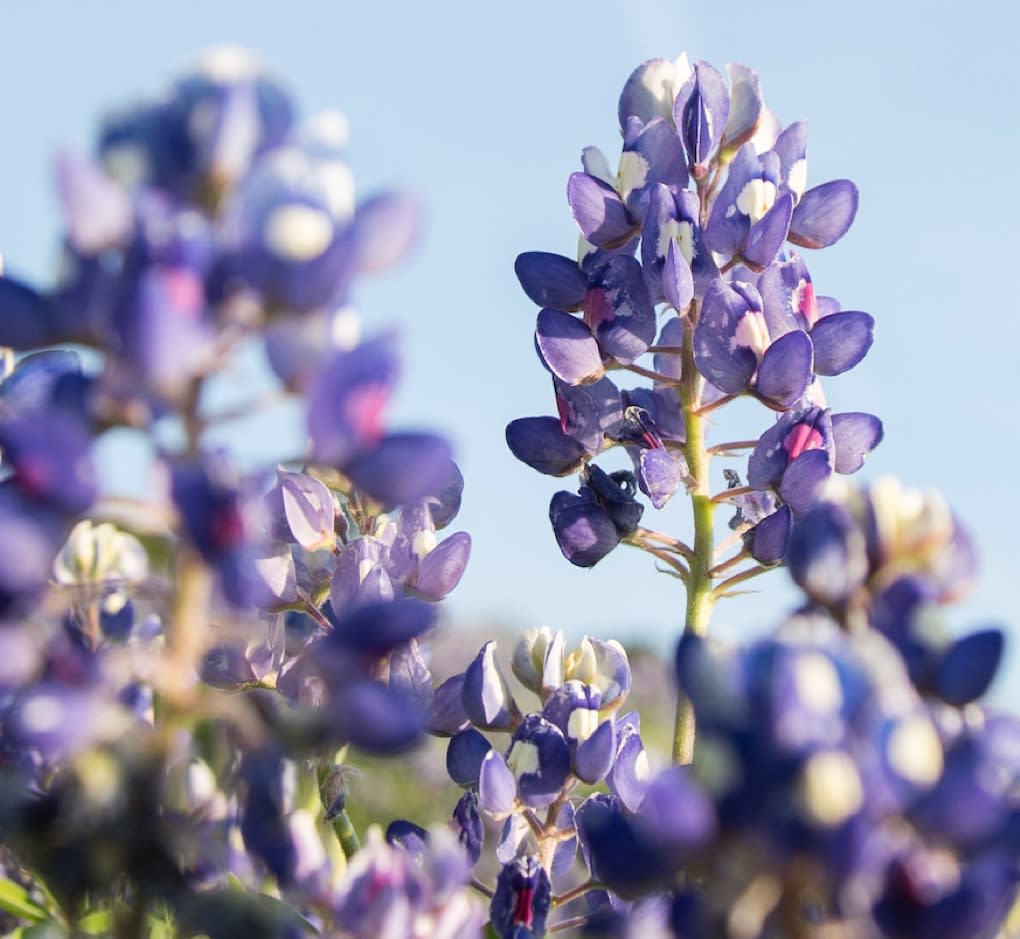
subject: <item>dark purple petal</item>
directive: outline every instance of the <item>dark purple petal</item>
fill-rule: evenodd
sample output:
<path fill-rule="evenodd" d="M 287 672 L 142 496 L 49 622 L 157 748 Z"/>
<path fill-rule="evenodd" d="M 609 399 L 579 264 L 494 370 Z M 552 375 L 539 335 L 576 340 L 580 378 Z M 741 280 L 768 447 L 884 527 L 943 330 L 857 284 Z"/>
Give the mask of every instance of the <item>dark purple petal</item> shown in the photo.
<path fill-rule="evenodd" d="M 962 707 L 985 694 L 997 672 L 1003 655 L 1005 638 L 1001 629 L 991 628 L 972 633 L 952 643 L 942 657 L 935 679 L 935 691 L 941 699 L 954 706 Z"/>
<path fill-rule="evenodd" d="M 759 221 L 752 226 L 748 234 L 747 242 L 742 252 L 742 257 L 750 268 L 756 272 L 762 271 L 774 261 L 787 236 L 794 208 L 794 198 L 792 194 L 784 193 Z"/>
<path fill-rule="evenodd" d="M 662 272 L 662 289 L 664 298 L 679 312 L 684 310 L 694 297 L 694 281 L 690 265 L 684 257 L 675 240 L 671 240 Z"/>
<path fill-rule="evenodd" d="M 372 498 L 387 506 L 402 505 L 417 501 L 437 491 L 446 477 L 451 456 L 449 444 L 442 438 L 426 433 L 403 432 L 387 434 L 374 449 L 356 456 L 343 467 L 343 472 Z"/>
<path fill-rule="evenodd" d="M 586 482 L 582 489 L 585 493 L 591 494 L 605 511 L 615 526 L 620 537 L 626 537 L 633 533 L 638 526 L 644 508 L 634 497 L 636 486 L 633 474 L 626 471 L 618 471 L 608 474 L 596 465 L 592 464 L 586 468 Z"/>
<path fill-rule="evenodd" d="M 394 266 L 412 251 L 419 240 L 422 227 L 422 208 L 417 199 L 407 193 L 390 192 L 372 196 L 358 205 L 353 223 L 353 239 L 352 246 L 355 269 L 359 272 L 379 272 Z"/>
<path fill-rule="evenodd" d="M 506 760 L 507 764 L 518 780 L 518 794 L 522 802 L 534 808 L 549 806 L 560 794 L 570 773 L 571 763 L 569 747 L 563 734 L 556 726 L 539 715 L 529 714 L 515 731 Z"/>
<path fill-rule="evenodd" d="M 494 933 L 502 939 L 540 939 L 546 935 L 546 919 L 551 905 L 552 893 L 548 874 L 536 857 L 524 856 L 511 860 L 501 869 L 490 907 L 490 922 Z"/>
<path fill-rule="evenodd" d="M 428 600 L 440 600 L 457 586 L 467 565 L 471 550 L 471 536 L 465 532 L 456 532 L 440 543 L 421 560 L 414 584 L 415 592 Z"/>
<path fill-rule="evenodd" d="M 435 492 L 429 494 L 428 503 L 434 526 L 438 530 L 445 528 L 456 516 L 460 510 L 464 484 L 464 479 L 456 463 L 452 459 L 448 465 L 446 474 Z"/>
<path fill-rule="evenodd" d="M 557 542 L 565 558 L 577 567 L 592 567 L 608 554 L 619 542 L 621 536 L 606 511 L 591 498 L 586 498 L 567 492 L 558 492 L 552 497 L 549 514 Z"/>
<path fill-rule="evenodd" d="M 747 335 L 746 342 L 752 342 L 762 333 L 761 340 L 767 343 L 767 336 L 760 308 L 749 305 L 748 295 L 719 280 L 706 294 L 694 336 L 694 350 L 695 364 L 703 376 L 724 392 L 733 394 L 745 391 L 758 366 L 757 349 L 740 341 Z M 760 330 L 751 329 L 755 317 L 761 318 Z"/>
<path fill-rule="evenodd" d="M 787 408 L 791 407 L 805 392 L 812 379 L 813 346 L 807 334 L 798 330 L 786 334 L 774 342 L 766 349 L 759 367 L 756 383 L 756 391 L 759 396 Z"/>
<path fill-rule="evenodd" d="M 673 107 L 674 123 L 683 141 L 693 175 L 698 179 L 704 175 L 704 166 L 714 153 L 722 139 L 728 118 L 730 103 L 725 81 L 720 73 L 706 61 L 695 62 L 692 75 L 678 92 Z"/>
<path fill-rule="evenodd" d="M 864 312 L 846 311 L 832 314 L 818 320 L 811 331 L 811 337 L 814 348 L 814 370 L 818 375 L 829 376 L 839 375 L 853 367 L 864 357 L 872 345 L 874 330 L 874 318 Z"/>
<path fill-rule="evenodd" d="M 814 249 L 827 247 L 840 239 L 852 225 L 858 206 L 858 190 L 852 182 L 844 179 L 827 182 L 804 193 L 794 211 L 791 222 L 789 240 L 800 246 Z"/>
<path fill-rule="evenodd" d="M 555 379 L 553 383 L 562 431 L 581 444 L 589 454 L 596 455 L 606 446 L 606 436 L 615 437 L 623 420 L 623 403 L 620 391 L 610 379 L 604 378 L 588 386 L 573 386 Z"/>
<path fill-rule="evenodd" d="M 677 866 L 689 860 L 695 851 L 715 836 L 717 825 L 715 806 L 693 779 L 688 766 L 673 766 L 657 776 L 647 786 L 636 823 L 648 839 L 658 845 L 664 854 L 664 863 Z"/>
<path fill-rule="evenodd" d="M 452 736 L 466 729 L 469 725 L 469 719 L 463 707 L 463 691 L 464 673 L 459 673 L 446 680 L 436 688 L 427 710 L 426 719 L 426 730 L 437 736 Z"/>
<path fill-rule="evenodd" d="M 578 441 L 564 433 L 559 420 L 553 417 L 532 417 L 512 420 L 506 429 L 506 438 L 509 449 L 522 462 L 542 473 L 554 476 L 567 476 L 577 471 L 588 453 Z"/>
<path fill-rule="evenodd" d="M 830 453 L 823 449 L 813 449 L 804 452 L 790 463 L 785 472 L 779 487 L 779 496 L 797 513 L 802 513 L 813 507 L 821 497 L 821 492 L 831 476 L 832 466 Z"/>
<path fill-rule="evenodd" d="M 568 179 L 567 196 L 572 215 L 586 240 L 599 247 L 615 247 L 630 237 L 635 226 L 624 204 L 615 190 L 608 184 L 585 173 L 575 172 Z"/>
<path fill-rule="evenodd" d="M 788 550 L 792 527 L 792 513 L 789 506 L 783 505 L 760 522 L 746 534 L 746 538 L 749 542 L 749 549 L 755 560 L 762 564 L 769 565 L 778 563 L 784 559 Z"/>
<path fill-rule="evenodd" d="M 664 866 L 662 856 L 621 812 L 618 807 L 613 807 L 603 802 L 589 800 L 576 813 L 579 836 L 587 856 L 593 878 L 604 883 L 623 898 L 635 898 L 646 895 L 672 879 L 673 870 Z"/>
<path fill-rule="evenodd" d="M 416 700 L 402 691 L 390 688 L 376 681 L 364 680 L 344 687 L 342 692 L 331 703 L 326 714 L 330 728 L 340 739 L 370 753 L 388 755 L 399 753 L 409 748 L 419 740 L 424 729 L 421 711 Z"/>
<path fill-rule="evenodd" d="M 682 146 L 671 121 L 656 118 L 645 125 L 634 139 L 626 143 L 620 161 L 619 180 L 620 192 L 631 214 L 638 219 L 643 219 L 648 205 L 650 190 L 661 184 L 678 192 L 686 188 L 688 177 L 687 167 Z"/>
<path fill-rule="evenodd" d="M 412 598 L 404 598 L 392 601 L 385 601 L 362 605 L 336 621 L 333 630 L 321 641 L 329 646 L 340 646 L 353 652 L 376 656 L 381 656 L 428 631 L 436 624 L 437 612 L 433 606 Z"/>
<path fill-rule="evenodd" d="M 548 308 L 540 311 L 537 321 L 535 343 L 543 362 L 552 373 L 569 385 L 588 384 L 598 380 L 604 373 L 599 346 L 588 327 L 578 318 L 562 311 Z"/>
<path fill-rule="evenodd" d="M 747 215 L 737 208 L 738 199 L 745 186 L 762 175 L 760 162 L 752 144 L 748 142 L 739 148 L 728 172 L 727 178 L 714 203 L 710 217 L 703 233 L 704 243 L 708 249 L 726 255 L 735 255 L 743 248 L 750 228 L 750 221 Z"/>
<path fill-rule="evenodd" d="M 859 412 L 847 412 L 832 415 L 832 429 L 834 452 L 834 469 L 841 474 L 850 474 L 860 469 L 869 454 L 883 439 L 883 426 L 880 420 L 872 415 Z"/>
<path fill-rule="evenodd" d="M 463 788 L 478 787 L 482 764 L 486 756 L 492 749 L 490 742 L 476 728 L 470 727 L 451 737 L 447 748 L 446 761 L 447 772 L 454 783 Z"/>
<path fill-rule="evenodd" d="M 592 329 L 602 350 L 624 365 L 629 364 L 643 354 L 654 340 L 656 331 L 655 311 L 640 262 L 630 255 L 613 255 L 593 269 L 585 304 L 585 320 Z"/>
<path fill-rule="evenodd" d="M 515 261 L 515 272 L 524 291 L 531 300 L 541 307 L 549 307 L 560 310 L 571 311 L 579 309 L 583 303 L 587 290 L 587 278 L 576 262 L 566 257 L 551 253 L 534 251 L 520 254 Z"/>

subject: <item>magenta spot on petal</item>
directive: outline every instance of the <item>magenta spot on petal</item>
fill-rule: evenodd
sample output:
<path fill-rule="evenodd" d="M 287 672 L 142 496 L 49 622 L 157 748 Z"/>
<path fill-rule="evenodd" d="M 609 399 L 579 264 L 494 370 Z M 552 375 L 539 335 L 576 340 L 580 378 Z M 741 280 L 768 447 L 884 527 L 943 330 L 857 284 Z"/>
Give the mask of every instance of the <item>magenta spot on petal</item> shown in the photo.
<path fill-rule="evenodd" d="M 344 400 L 344 419 L 354 427 L 359 436 L 369 441 L 379 440 L 383 432 L 383 413 L 389 398 L 389 391 L 387 387 L 380 385 L 364 387 L 350 393 Z"/>
<path fill-rule="evenodd" d="M 176 310 L 197 316 L 204 307 L 205 303 L 203 287 L 201 281 L 194 272 L 186 268 L 180 268 L 163 274 L 162 285 L 169 301 Z"/>
<path fill-rule="evenodd" d="M 521 887 L 517 895 L 513 919 L 514 925 L 523 925 L 529 927 L 533 926 L 533 915 L 532 902 L 534 891 L 533 885 L 529 884 Z"/>
<path fill-rule="evenodd" d="M 818 318 L 818 306 L 816 296 L 812 281 L 801 281 L 799 287 L 798 310 L 805 318 L 809 326 L 813 326 Z"/>
<path fill-rule="evenodd" d="M 784 439 L 783 445 L 787 452 L 791 461 L 795 459 L 804 452 L 817 449 L 824 449 L 824 440 L 821 432 L 811 425 L 806 423 L 799 423 L 793 427 Z"/>
<path fill-rule="evenodd" d="M 46 460 L 30 458 L 21 458 L 16 465 L 16 474 L 19 485 L 30 497 L 43 498 L 51 489 L 53 482 L 53 468 Z"/>
<path fill-rule="evenodd" d="M 218 550 L 229 550 L 238 546 L 244 541 L 244 521 L 236 506 L 231 505 L 222 507 L 212 512 L 209 519 L 208 535 L 210 543 Z"/>

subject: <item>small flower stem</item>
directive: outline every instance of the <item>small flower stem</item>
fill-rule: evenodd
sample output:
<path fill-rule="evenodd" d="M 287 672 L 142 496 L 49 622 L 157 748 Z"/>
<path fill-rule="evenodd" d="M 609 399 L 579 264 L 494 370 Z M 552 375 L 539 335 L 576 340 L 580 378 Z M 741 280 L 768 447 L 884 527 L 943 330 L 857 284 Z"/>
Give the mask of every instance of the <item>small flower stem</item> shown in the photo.
<path fill-rule="evenodd" d="M 547 932 L 551 933 L 559 932 L 585 925 L 589 919 L 589 915 L 583 915 L 570 918 L 549 926 Z"/>
<path fill-rule="evenodd" d="M 673 536 L 650 529 L 639 527 L 634 534 L 641 540 L 655 542 L 664 546 L 669 550 L 679 554 L 684 558 L 689 559 L 693 557 L 693 549 L 680 540 L 673 537 Z"/>
<path fill-rule="evenodd" d="M 772 568 L 759 564 L 741 571 L 718 584 L 715 590 L 717 598 L 724 596 L 731 592 L 732 588 L 757 576 L 770 570 Z"/>
<path fill-rule="evenodd" d="M 720 503 L 725 502 L 732 498 L 747 495 L 759 491 L 761 491 L 750 486 L 735 486 L 735 487 L 721 491 L 710 498 L 713 503 Z"/>
<path fill-rule="evenodd" d="M 593 890 L 602 889 L 605 885 L 593 879 L 589 879 L 581 884 L 568 890 L 552 899 L 552 905 L 554 908 L 565 904 L 584 895 Z"/>
<path fill-rule="evenodd" d="M 675 378 L 654 371 L 632 363 L 623 367 L 624 369 L 633 373 L 650 379 L 658 383 L 666 385 L 675 386 L 682 384 L 682 380 L 678 382 Z"/>
<path fill-rule="evenodd" d="M 360 850 L 361 844 L 355 829 L 346 810 L 343 810 L 332 819 L 331 824 L 334 832 L 346 858 L 350 859 Z"/>
<path fill-rule="evenodd" d="M 467 884 L 472 888 L 487 898 L 492 899 L 494 895 L 494 891 L 482 882 L 476 877 Z"/>
<path fill-rule="evenodd" d="M 711 455 L 722 455 L 730 453 L 737 450 L 752 449 L 758 444 L 759 440 L 744 440 L 740 441 L 734 441 L 713 445 L 706 450 Z"/>
<path fill-rule="evenodd" d="M 694 362 L 693 332 L 697 317 L 696 304 L 692 304 L 690 321 L 685 328 L 683 345 L 682 382 L 679 390 L 681 406 L 685 417 L 686 441 L 684 452 L 695 486 L 691 492 L 694 532 L 694 544 L 689 566 L 684 634 L 706 635 L 716 595 L 710 574 L 714 557 L 714 505 L 711 499 L 709 471 L 711 456 L 705 444 L 704 409 L 700 408 L 702 381 Z M 689 764 L 693 756 L 695 732 L 693 709 L 690 700 L 678 691 L 672 752 L 673 763 Z"/>

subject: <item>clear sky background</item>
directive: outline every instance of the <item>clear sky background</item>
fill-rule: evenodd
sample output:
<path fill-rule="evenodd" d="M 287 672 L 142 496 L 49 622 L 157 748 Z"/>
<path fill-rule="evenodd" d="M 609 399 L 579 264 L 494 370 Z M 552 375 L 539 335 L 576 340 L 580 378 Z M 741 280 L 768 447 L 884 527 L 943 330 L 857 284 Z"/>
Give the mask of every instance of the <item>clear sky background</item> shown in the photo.
<path fill-rule="evenodd" d="M 289 84 L 304 115 L 331 106 L 347 111 L 352 129 L 351 159 L 361 193 L 394 184 L 419 194 L 428 209 L 428 228 L 420 251 L 392 277 L 359 285 L 356 297 L 369 329 L 400 324 L 406 357 L 405 375 L 391 423 L 439 428 L 452 438 L 468 484 L 459 525 L 474 536 L 474 555 L 464 581 L 446 604 L 452 624 L 485 618 L 518 628 L 547 623 L 573 633 L 644 639 L 667 650 L 682 623 L 680 587 L 635 550 L 617 550 L 593 571 L 574 570 L 559 554 L 547 522 L 547 503 L 560 482 L 532 472 L 506 451 L 503 428 L 513 417 L 553 413 L 552 389 L 532 350 L 535 309 L 516 284 L 512 261 L 524 249 L 573 253 L 577 235 L 565 203 L 565 185 L 585 145 L 596 144 L 617 159 L 617 96 L 632 68 L 653 55 L 745 63 L 759 72 L 767 102 L 782 122 L 809 119 L 809 185 L 845 175 L 858 182 L 862 202 L 855 226 L 836 247 L 806 257 L 818 291 L 876 316 L 876 346 L 856 371 L 825 383 L 834 410 L 870 410 L 884 419 L 887 438 L 861 473 L 864 479 L 893 471 L 912 485 L 943 489 L 982 549 L 982 577 L 969 601 L 949 614 L 957 627 L 1000 620 L 1020 634 L 1016 535 L 1020 322 L 1015 275 L 1020 249 L 1016 219 L 1020 113 L 1015 87 L 1018 14 L 1003 2 L 813 2 L 697 4 L 647 0 L 475 2 L 267 2 L 79 3 L 40 0 L 3 6 L 4 53 L 0 60 L 0 247 L 10 271 L 52 277 L 59 226 L 49 168 L 57 147 L 88 150 L 98 116 L 109 108 L 160 92 L 188 58 L 213 43 L 238 42 L 258 52 Z M 775 624 L 794 597 L 781 571 L 757 582 L 760 592 L 719 607 L 714 628 L 723 635 L 741 637 Z M 743 408 L 735 421 L 723 414 L 716 440 L 759 434 L 771 419 L 763 409 Z M 661 516 L 648 509 L 645 524 L 685 535 L 686 503 Z M 1015 657 L 998 693 L 1020 702 L 1020 655 Z"/>

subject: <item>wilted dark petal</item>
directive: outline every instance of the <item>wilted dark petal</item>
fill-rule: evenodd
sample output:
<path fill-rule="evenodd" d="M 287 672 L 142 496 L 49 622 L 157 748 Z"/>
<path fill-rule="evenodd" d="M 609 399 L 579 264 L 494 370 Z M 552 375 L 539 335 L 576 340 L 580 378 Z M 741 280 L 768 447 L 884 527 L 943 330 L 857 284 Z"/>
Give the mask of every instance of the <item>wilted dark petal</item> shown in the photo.
<path fill-rule="evenodd" d="M 459 673 L 447 679 L 436 688 L 426 713 L 426 730 L 437 736 L 451 736 L 468 728 L 470 722 L 462 703 L 464 673 Z"/>
<path fill-rule="evenodd" d="M 681 442 L 685 440 L 686 430 L 678 393 L 674 387 L 662 385 L 652 388 L 640 387 L 626 392 L 626 405 L 640 407 L 647 412 L 659 436 L 666 440 Z"/>
<path fill-rule="evenodd" d="M 721 141 L 728 119 L 730 103 L 725 81 L 720 73 L 707 62 L 699 61 L 693 67 L 694 73 L 677 93 L 673 109 L 674 122 L 681 137 L 695 178 L 700 178 L 698 167 L 702 167 L 711 157 Z"/>
<path fill-rule="evenodd" d="M 621 535 L 604 509 L 592 499 L 563 491 L 555 494 L 550 502 L 550 519 L 557 542 L 566 559 L 578 567 L 592 567 L 612 550 L 620 541 Z"/>
<path fill-rule="evenodd" d="M 559 420 L 553 417 L 532 417 L 516 419 L 508 424 L 506 430 L 506 439 L 511 452 L 521 461 L 542 473 L 554 476 L 566 476 L 578 471 L 588 453 L 578 441 L 564 433 Z"/>
<path fill-rule="evenodd" d="M 589 464 L 585 471 L 586 483 L 582 490 L 591 493 L 609 517 L 621 538 L 631 535 L 638 526 L 645 507 L 635 499 L 636 482 L 633 474 L 627 471 L 617 471 L 608 474 L 595 464 Z"/>
<path fill-rule="evenodd" d="M 682 454 L 661 448 L 640 449 L 638 460 L 638 478 L 641 490 L 648 495 L 654 507 L 658 509 L 666 505 L 676 492 L 688 470 Z"/>
<path fill-rule="evenodd" d="M 766 349 L 759 367 L 755 385 L 758 396 L 789 409 L 802 397 L 812 379 L 813 348 L 811 340 L 806 333 L 797 330 L 780 337 Z"/>
<path fill-rule="evenodd" d="M 852 517 L 842 505 L 827 502 L 817 506 L 794 526 L 787 558 L 787 562 L 792 578 L 811 598 L 824 604 L 837 605 L 849 598 L 862 584 L 868 572 L 868 567 L 863 540 Z"/>
<path fill-rule="evenodd" d="M 995 627 L 971 633 L 953 642 L 943 654 L 935 679 L 935 691 L 941 699 L 956 707 L 961 707 L 981 697 L 988 689 L 999 668 L 1005 644 L 1003 631 Z"/>
<path fill-rule="evenodd" d="M 428 496 L 439 488 L 446 476 L 451 458 L 450 446 L 445 439 L 427 433 L 402 432 L 386 434 L 372 450 L 356 455 L 342 468 L 345 474 L 371 497 L 386 506 L 401 505 L 417 501 Z"/>
<path fill-rule="evenodd" d="M 471 550 L 471 536 L 465 532 L 458 532 L 453 534 L 438 545 L 421 561 L 414 585 L 415 591 L 427 600 L 440 600 L 457 586 L 467 565 Z"/>
<path fill-rule="evenodd" d="M 814 348 L 814 372 L 824 376 L 835 376 L 847 371 L 862 360 L 872 345 L 874 332 L 874 319 L 867 313 L 856 311 L 846 311 L 832 314 L 818 320 L 811 331 L 811 337 Z"/>
<path fill-rule="evenodd" d="M 869 454 L 882 440 L 884 431 L 881 421 L 872 415 L 859 412 L 848 412 L 832 415 L 832 431 L 834 454 L 834 468 L 838 473 L 847 474 L 855 472 L 860 469 Z"/>
<path fill-rule="evenodd" d="M 587 278 L 576 262 L 566 257 L 552 253 L 535 251 L 520 254 L 515 261 L 515 273 L 526 295 L 540 307 L 549 307 L 559 310 L 571 311 L 579 309 L 583 303 L 587 290 Z"/>
<path fill-rule="evenodd" d="M 470 727 L 451 737 L 447 747 L 446 760 L 446 770 L 452 781 L 463 788 L 474 788 L 478 786 L 482 763 L 493 746 L 476 728 Z"/>
<path fill-rule="evenodd" d="M 753 136 L 759 125 L 763 104 L 759 81 L 757 74 L 742 64 L 731 63 L 726 66 L 730 82 L 730 104 L 728 120 L 725 127 L 721 144 L 722 148 L 729 150 L 739 147 Z"/>
<path fill-rule="evenodd" d="M 748 532 L 745 537 L 749 542 L 749 549 L 755 560 L 764 565 L 770 565 L 778 563 L 784 559 L 788 550 L 793 521 L 790 506 L 782 505 L 776 511 L 769 515 Z"/>
<path fill-rule="evenodd" d="M 624 365 L 629 364 L 642 355 L 655 338 L 656 328 L 655 311 L 640 262 L 631 255 L 615 254 L 594 268 L 590 277 L 588 294 L 584 306 L 585 320 L 592 329 L 602 350 Z"/>
<path fill-rule="evenodd" d="M 804 193 L 794 211 L 791 222 L 789 240 L 795 244 L 808 248 L 824 248 L 838 241 L 846 232 L 853 222 L 858 207 L 858 190 L 852 182 L 844 179 L 827 182 Z"/>
<path fill-rule="evenodd" d="M 484 756 L 479 773 L 478 788 L 480 808 L 494 818 L 501 819 L 507 816 L 513 809 L 516 799 L 517 781 L 500 753 L 490 749 Z"/>
<path fill-rule="evenodd" d="M 832 456 L 824 449 L 806 450 L 792 461 L 784 473 L 779 486 L 779 496 L 797 513 L 806 512 L 818 502 L 825 485 L 832 475 Z"/>
<path fill-rule="evenodd" d="M 376 681 L 364 680 L 347 686 L 330 700 L 325 715 L 329 728 L 336 737 L 370 753 L 386 755 L 402 752 L 417 743 L 424 730 L 422 713 L 417 701 L 402 691 L 390 688 Z"/>
<path fill-rule="evenodd" d="M 485 830 L 478 803 L 478 797 L 474 791 L 467 791 L 459 799 L 452 813 L 451 826 L 458 836 L 459 843 L 463 846 L 472 866 L 478 862 L 484 845 Z"/>
<path fill-rule="evenodd" d="M 626 207 L 615 190 L 608 184 L 585 173 L 575 172 L 568 178 L 567 196 L 572 215 L 586 240 L 599 247 L 614 247 L 630 236 L 634 226 Z"/>
<path fill-rule="evenodd" d="M 656 117 L 672 120 L 674 97 L 675 93 L 674 82 L 677 75 L 677 64 L 665 58 L 654 58 L 643 63 L 632 72 L 625 83 L 618 102 L 618 116 L 621 129 L 626 127 L 628 117 L 637 117 L 644 124 Z"/>
<path fill-rule="evenodd" d="M 543 309 L 538 316 L 535 337 L 535 343 L 543 362 L 552 373 L 570 385 L 587 384 L 600 379 L 604 373 L 599 347 L 589 328 L 579 319 L 567 313 L 552 309 Z"/>
<path fill-rule="evenodd" d="M 419 240 L 422 227 L 422 208 L 417 199 L 407 193 L 389 192 L 370 197 L 358 205 L 353 223 L 353 242 L 354 266 L 357 271 L 373 273 L 383 271 L 397 264 L 415 248 Z"/>
<path fill-rule="evenodd" d="M 787 236 L 794 207 L 794 199 L 792 194 L 784 193 L 757 223 L 751 227 L 742 255 L 749 268 L 757 272 L 762 271 L 774 261 Z"/>
<path fill-rule="evenodd" d="M 462 700 L 465 712 L 476 727 L 491 730 L 508 730 L 514 726 L 518 717 L 518 709 L 496 656 L 496 642 L 488 641 L 465 671 L 462 693 Z"/>
<path fill-rule="evenodd" d="M 574 772 L 584 782 L 594 784 L 602 780 L 610 770 L 616 757 L 617 742 L 614 723 L 611 718 L 603 721 L 589 737 L 578 744 L 574 756 Z"/>
<path fill-rule="evenodd" d="M 336 646 L 357 653 L 375 656 L 382 656 L 411 640 L 420 636 L 434 626 L 437 618 L 437 610 L 431 605 L 412 598 L 363 604 L 335 621 L 333 631 L 322 640 L 330 646 Z"/>

